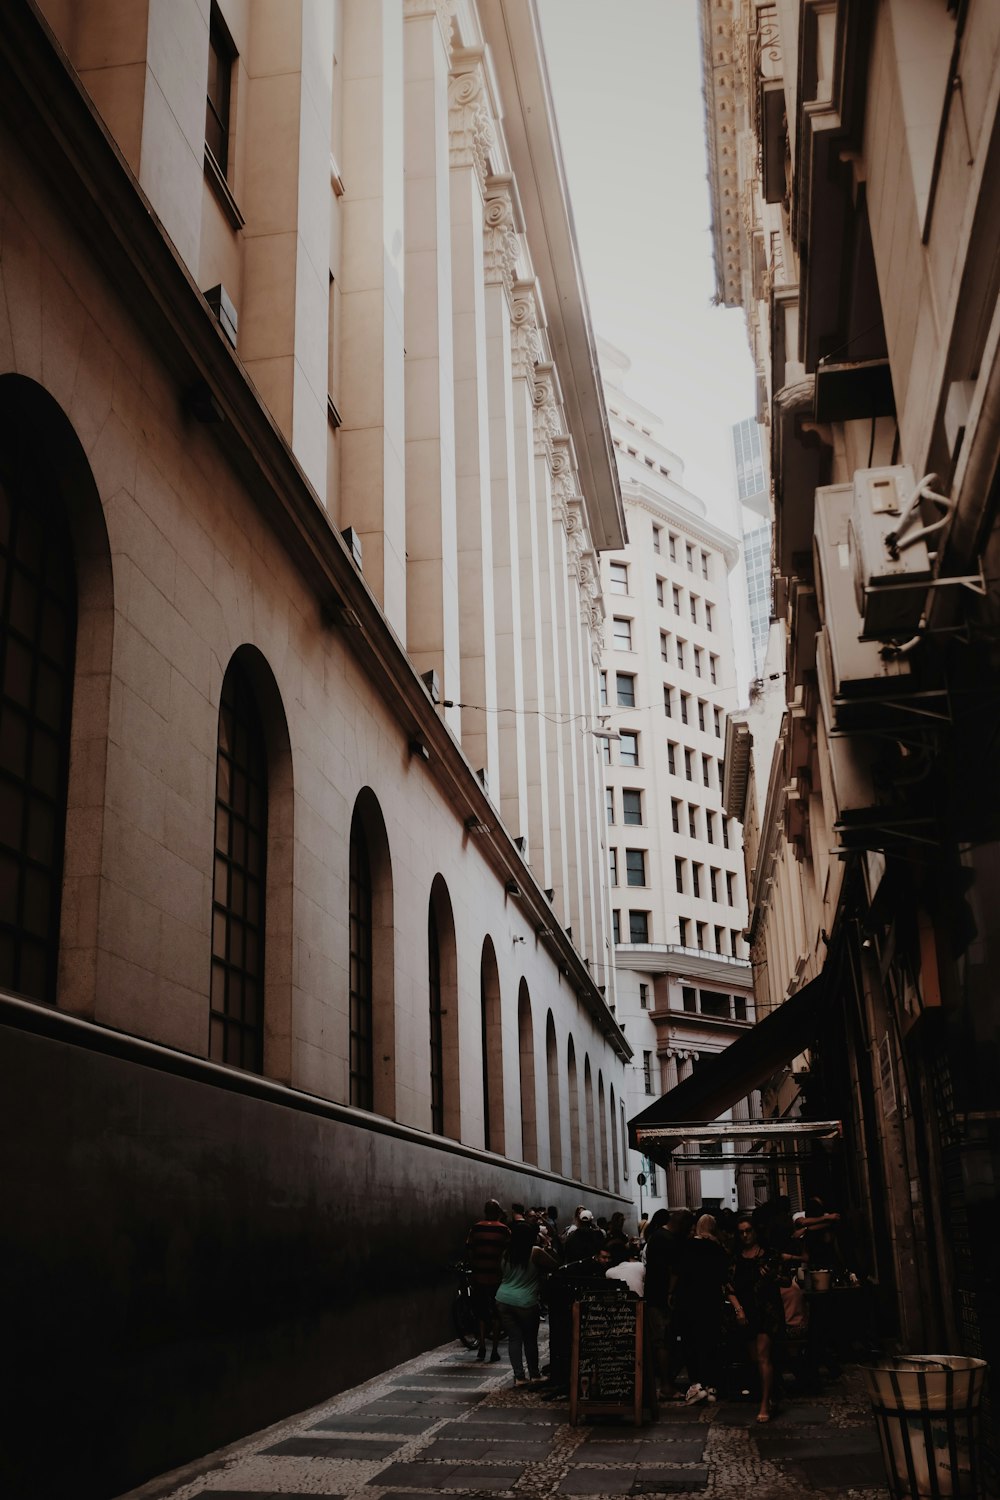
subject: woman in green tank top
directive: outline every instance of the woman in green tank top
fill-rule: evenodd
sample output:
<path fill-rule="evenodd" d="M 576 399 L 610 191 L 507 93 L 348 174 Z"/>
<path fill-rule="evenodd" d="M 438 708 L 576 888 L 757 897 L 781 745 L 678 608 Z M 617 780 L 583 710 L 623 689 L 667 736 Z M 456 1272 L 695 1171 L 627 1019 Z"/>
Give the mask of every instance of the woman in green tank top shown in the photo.
<path fill-rule="evenodd" d="M 527 1385 L 529 1380 L 539 1380 L 538 1333 L 540 1317 L 540 1290 L 543 1277 L 557 1266 L 556 1260 L 537 1244 L 538 1230 L 536 1223 L 521 1221 L 513 1225 L 510 1245 L 501 1262 L 503 1277 L 496 1294 L 496 1307 L 508 1336 L 508 1351 L 516 1387 Z M 528 1378 L 524 1377 L 527 1360 Z"/>

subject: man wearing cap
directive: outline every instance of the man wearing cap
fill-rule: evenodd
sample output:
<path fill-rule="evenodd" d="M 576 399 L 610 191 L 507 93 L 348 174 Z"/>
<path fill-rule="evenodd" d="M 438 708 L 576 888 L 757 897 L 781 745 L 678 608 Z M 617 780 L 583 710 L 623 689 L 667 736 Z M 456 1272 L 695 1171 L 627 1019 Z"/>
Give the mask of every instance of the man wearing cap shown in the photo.
<path fill-rule="evenodd" d="M 604 1235 L 594 1222 L 594 1216 L 589 1209 L 578 1210 L 575 1228 L 572 1234 L 568 1232 L 564 1247 L 563 1258 L 565 1262 L 582 1261 L 594 1256 L 604 1243 Z"/>

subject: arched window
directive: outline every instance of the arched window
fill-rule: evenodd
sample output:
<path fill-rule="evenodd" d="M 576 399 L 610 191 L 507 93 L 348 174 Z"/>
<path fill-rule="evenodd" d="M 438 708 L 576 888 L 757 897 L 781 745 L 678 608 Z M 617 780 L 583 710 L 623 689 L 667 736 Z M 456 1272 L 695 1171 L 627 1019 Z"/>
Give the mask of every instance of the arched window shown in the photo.
<path fill-rule="evenodd" d="M 611 1188 L 616 1192 L 620 1190 L 621 1185 L 618 1122 L 615 1091 L 612 1083 L 610 1087 L 610 1104 L 612 1175 Z"/>
<path fill-rule="evenodd" d="M 598 1125 L 600 1157 L 599 1158 L 600 1184 L 606 1188 L 610 1188 L 609 1158 L 608 1145 L 606 1099 L 605 1090 L 602 1072 L 598 1072 Z"/>
<path fill-rule="evenodd" d="M 0 807 L 0 985 L 34 998 L 56 1001 L 76 623 L 76 579 L 67 521 L 50 479 L 31 454 L 34 447 L 5 432 L 0 453 Z"/>
<path fill-rule="evenodd" d="M 433 902 L 428 907 L 428 973 L 430 1036 L 430 1072 L 431 1128 L 434 1133 L 442 1135 L 444 1127 L 444 1066 L 442 1024 L 441 968 L 439 940 Z"/>
<path fill-rule="evenodd" d="M 595 1120 L 595 1105 L 593 1083 L 589 1055 L 585 1054 L 584 1079 L 584 1087 L 586 1118 L 587 1168 L 587 1180 L 592 1184 L 597 1184 L 599 1180 L 599 1172 L 596 1147 Z"/>
<path fill-rule="evenodd" d="M 480 970 L 480 1002 L 482 1069 L 484 1148 L 503 1154 L 505 1145 L 504 1090 L 501 1009 L 498 966 L 492 940 L 488 937 L 484 940 Z"/>
<path fill-rule="evenodd" d="M 349 1000 L 350 1055 L 349 1064 L 350 1086 L 349 1100 L 353 1106 L 368 1110 L 373 1109 L 373 1026 L 372 953 L 373 897 L 370 863 L 363 827 L 356 815 L 352 826 L 350 844 L 349 903 L 350 953 Z"/>
<path fill-rule="evenodd" d="M 268 792 L 268 769 L 265 739 L 254 691 L 240 662 L 233 660 L 224 679 L 220 705 L 217 756 L 209 1055 L 211 1059 L 258 1072 L 263 1070 L 264 1024 L 264 959 Z"/>
<path fill-rule="evenodd" d="M 455 927 L 450 897 L 443 877 L 437 875 L 433 881 L 428 909 L 428 949 L 431 1127 L 434 1132 L 455 1139 L 461 1138 L 457 963 Z"/>
<path fill-rule="evenodd" d="M 554 1022 L 551 1010 L 547 1014 L 546 1031 L 546 1057 L 549 1142 L 549 1162 L 551 1171 L 562 1173 L 564 1169 L 562 1155 L 561 1132 L 561 1116 L 558 1057 Z"/>
<path fill-rule="evenodd" d="M 568 1040 L 567 1057 L 567 1071 L 570 1135 L 571 1175 L 576 1180 L 582 1180 L 580 1101 L 578 1075 L 574 1042 L 571 1035 Z"/>
<path fill-rule="evenodd" d="M 520 1093 L 522 1136 L 522 1160 L 537 1163 L 536 1097 L 535 1084 L 534 1041 L 530 1000 L 526 983 L 522 978 L 519 991 L 518 1014 Z"/>
<path fill-rule="evenodd" d="M 349 852 L 349 991 L 348 1054 L 349 1100 L 352 1105 L 390 1118 L 395 1112 L 395 1034 L 393 912 L 392 871 L 385 825 L 378 801 L 370 788 L 364 788 L 358 796 L 352 819 Z"/>

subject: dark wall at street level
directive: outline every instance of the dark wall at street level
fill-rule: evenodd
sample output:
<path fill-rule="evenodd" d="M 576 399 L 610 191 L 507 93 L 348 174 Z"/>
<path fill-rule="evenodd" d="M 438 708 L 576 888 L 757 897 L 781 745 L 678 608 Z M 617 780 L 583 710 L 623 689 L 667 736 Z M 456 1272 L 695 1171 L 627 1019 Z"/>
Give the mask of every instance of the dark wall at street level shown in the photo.
<path fill-rule="evenodd" d="M 0 1170 L 4 1184 L 5 1274 L 0 1282 L 7 1368 L 16 1374 L 0 1446 L 0 1492 L 10 1500 L 105 1499 L 294 1412 L 449 1338 L 453 1280 L 448 1270 L 486 1196 L 556 1204 L 565 1221 L 582 1197 L 599 1213 L 629 1206 L 615 1197 L 343 1108 L 31 1006 L 0 1001 Z"/>

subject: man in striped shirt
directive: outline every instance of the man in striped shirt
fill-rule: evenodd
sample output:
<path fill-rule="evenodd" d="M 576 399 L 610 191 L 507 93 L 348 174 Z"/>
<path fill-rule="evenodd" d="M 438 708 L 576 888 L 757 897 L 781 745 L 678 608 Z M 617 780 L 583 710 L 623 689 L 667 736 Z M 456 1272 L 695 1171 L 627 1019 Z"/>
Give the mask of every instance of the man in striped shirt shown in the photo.
<path fill-rule="evenodd" d="M 488 1200 L 484 1206 L 484 1217 L 472 1226 L 466 1242 L 471 1270 L 473 1303 L 479 1323 L 479 1341 L 476 1359 L 480 1362 L 485 1362 L 487 1332 L 492 1340 L 491 1362 L 498 1362 L 500 1358 L 497 1346 L 500 1329 L 495 1302 L 495 1294 L 502 1278 L 501 1259 L 510 1241 L 510 1232 L 502 1220 L 502 1210 L 497 1200 Z"/>

